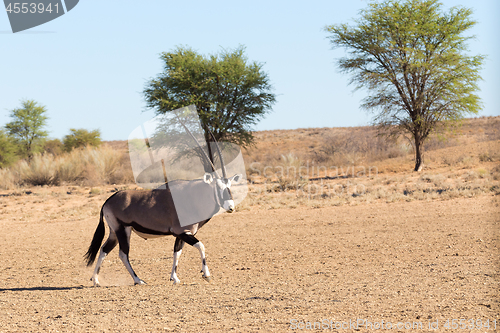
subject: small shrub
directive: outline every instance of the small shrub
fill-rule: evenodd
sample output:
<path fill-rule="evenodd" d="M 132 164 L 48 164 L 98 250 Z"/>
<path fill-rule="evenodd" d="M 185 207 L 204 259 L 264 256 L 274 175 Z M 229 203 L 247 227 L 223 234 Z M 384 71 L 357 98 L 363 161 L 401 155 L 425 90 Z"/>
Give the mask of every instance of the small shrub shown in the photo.
<path fill-rule="evenodd" d="M 478 174 L 477 173 L 473 171 L 470 171 L 465 174 L 464 179 L 467 182 L 469 182 L 477 179 L 478 178 Z"/>
<path fill-rule="evenodd" d="M 436 187 L 440 188 L 444 186 L 444 182 L 446 181 L 446 177 L 440 174 L 433 175 L 431 174 L 425 174 L 420 177 L 420 180 L 429 183 L 433 183 Z"/>
<path fill-rule="evenodd" d="M 100 194 L 101 192 L 102 191 L 98 188 L 91 188 L 89 193 L 91 197 L 92 196 L 95 196 Z"/>
<path fill-rule="evenodd" d="M 490 173 L 491 174 L 493 179 L 497 181 L 500 180 L 500 165 L 498 165 L 492 169 Z"/>
<path fill-rule="evenodd" d="M 488 171 L 482 168 L 481 168 L 477 170 L 479 177 L 479 178 L 484 179 L 484 178 L 488 178 L 489 173 L 488 172 Z"/>
<path fill-rule="evenodd" d="M 492 162 L 493 160 L 494 159 L 490 156 L 489 152 L 484 152 L 486 153 L 481 153 L 479 156 L 479 160 L 482 162 Z"/>

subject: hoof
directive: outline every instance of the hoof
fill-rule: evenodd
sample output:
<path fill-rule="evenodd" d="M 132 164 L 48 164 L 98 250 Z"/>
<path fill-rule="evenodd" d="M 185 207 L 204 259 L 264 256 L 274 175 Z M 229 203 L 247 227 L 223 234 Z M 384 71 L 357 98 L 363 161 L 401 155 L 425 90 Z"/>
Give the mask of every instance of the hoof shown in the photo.
<path fill-rule="evenodd" d="M 181 281 L 178 279 L 172 279 L 171 277 L 170 281 L 173 281 L 173 285 L 180 284 Z"/>
<path fill-rule="evenodd" d="M 142 280 L 138 280 L 140 281 L 134 283 L 134 285 L 144 285 L 147 283 Z"/>
<path fill-rule="evenodd" d="M 208 282 L 212 281 L 211 280 L 211 276 L 203 276 L 203 280 L 204 279 Z"/>

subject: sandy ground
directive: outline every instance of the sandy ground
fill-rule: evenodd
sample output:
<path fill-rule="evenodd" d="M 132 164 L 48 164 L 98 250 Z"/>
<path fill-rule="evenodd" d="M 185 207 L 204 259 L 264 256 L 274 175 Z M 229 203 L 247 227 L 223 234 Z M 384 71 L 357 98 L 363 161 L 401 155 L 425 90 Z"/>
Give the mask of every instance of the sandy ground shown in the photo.
<path fill-rule="evenodd" d="M 499 273 L 500 217 L 497 197 L 490 195 L 441 201 L 422 201 L 366 204 L 353 206 L 264 210 L 257 208 L 216 217 L 199 231 L 198 238 L 206 245 L 208 264 L 214 279 L 209 284 L 201 278 L 198 250 L 187 246 L 180 260 L 179 274 L 182 284 L 174 286 L 169 282 L 174 238 L 168 237 L 146 241 L 133 234 L 130 254 L 132 266 L 147 285 L 136 287 L 119 259 L 116 249 L 109 255 L 102 268 L 100 277 L 104 287 L 94 288 L 91 283 L 92 268 L 84 267 L 83 258 L 97 224 L 100 205 L 110 193 L 90 194 L 87 189 L 33 189 L 31 194 L 0 192 L 0 267 L 2 274 L 0 285 L 0 332 L 147 332 L 164 331 L 197 332 L 234 331 L 310 331 L 337 327 L 336 331 L 370 331 L 382 323 L 384 329 L 401 324 L 391 332 L 412 330 L 440 332 L 452 331 L 452 319 L 474 320 L 474 328 L 457 329 L 461 332 L 494 332 L 494 319 L 500 332 Z M 477 329 L 478 319 L 484 324 L 489 318 L 490 328 Z"/>

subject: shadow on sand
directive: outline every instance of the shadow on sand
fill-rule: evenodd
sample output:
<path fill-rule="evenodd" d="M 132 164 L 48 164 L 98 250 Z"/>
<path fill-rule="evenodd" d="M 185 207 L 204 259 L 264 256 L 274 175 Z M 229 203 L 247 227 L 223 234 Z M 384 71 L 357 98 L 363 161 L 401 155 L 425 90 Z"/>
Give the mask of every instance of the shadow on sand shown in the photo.
<path fill-rule="evenodd" d="M 45 287 L 41 287 L 11 288 L 0 288 L 0 292 L 9 291 L 53 291 L 72 290 L 88 288 L 86 286 L 82 286 L 64 287 L 52 287 L 49 286 Z"/>

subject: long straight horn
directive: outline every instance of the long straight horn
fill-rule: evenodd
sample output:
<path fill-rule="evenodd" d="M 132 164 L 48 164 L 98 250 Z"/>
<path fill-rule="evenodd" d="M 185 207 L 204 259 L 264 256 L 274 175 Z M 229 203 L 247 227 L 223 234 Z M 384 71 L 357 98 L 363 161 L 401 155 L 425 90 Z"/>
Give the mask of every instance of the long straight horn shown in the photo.
<path fill-rule="evenodd" d="M 215 143 L 216 148 L 220 159 L 221 164 L 221 168 L 223 175 L 224 178 L 227 179 L 227 175 L 225 165 L 222 154 L 220 149 L 219 144 L 216 139 L 214 135 L 207 125 L 206 127 Z"/>
<path fill-rule="evenodd" d="M 221 178 L 219 174 L 217 172 L 216 168 L 196 138 L 191 132 L 179 118 L 178 119 L 179 121 L 184 128 L 193 139 L 196 143 L 202 152 L 204 157 L 205 157 L 205 160 L 212 166 L 213 170 L 218 178 Z M 225 174 L 224 168 L 223 170 L 223 174 Z"/>

